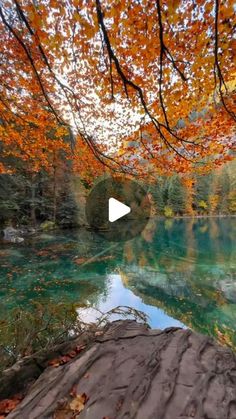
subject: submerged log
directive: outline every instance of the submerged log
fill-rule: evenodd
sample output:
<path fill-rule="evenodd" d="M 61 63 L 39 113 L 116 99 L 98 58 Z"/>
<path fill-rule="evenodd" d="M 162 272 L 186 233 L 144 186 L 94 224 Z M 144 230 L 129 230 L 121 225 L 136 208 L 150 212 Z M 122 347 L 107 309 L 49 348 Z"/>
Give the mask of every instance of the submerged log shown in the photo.
<path fill-rule="evenodd" d="M 8 419 L 44 419 L 48 418 L 111 419 L 188 419 L 192 418 L 205 419 L 236 419 L 236 356 L 230 349 L 217 344 L 209 337 L 194 333 L 193 331 L 174 328 L 162 330 L 152 330 L 143 325 L 128 320 L 113 322 L 103 334 L 95 337 L 93 343 L 83 352 L 74 357 L 69 363 L 55 367 L 47 367 L 30 387 L 25 397 L 13 412 L 8 415 Z"/>

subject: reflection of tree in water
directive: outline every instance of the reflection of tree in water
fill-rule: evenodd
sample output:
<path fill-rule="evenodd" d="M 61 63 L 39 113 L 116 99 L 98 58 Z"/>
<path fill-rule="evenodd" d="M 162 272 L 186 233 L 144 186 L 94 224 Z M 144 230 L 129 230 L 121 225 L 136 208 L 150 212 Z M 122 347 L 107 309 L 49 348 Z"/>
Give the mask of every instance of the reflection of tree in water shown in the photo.
<path fill-rule="evenodd" d="M 172 225 L 161 222 L 152 225 L 152 233 L 144 233 L 142 238 L 125 244 L 124 258 L 128 263 L 122 268 L 125 279 L 125 285 L 131 288 L 134 293 L 140 296 L 145 303 L 161 307 L 170 315 L 180 320 L 187 325 L 199 331 L 213 335 L 224 341 L 236 345 L 235 329 L 236 319 L 236 288 L 235 284 L 236 268 L 235 264 L 236 256 L 236 251 L 232 241 L 231 229 L 235 229 L 234 220 L 224 220 L 208 219 L 197 221 L 192 219 L 188 221 L 180 220 L 175 220 Z"/>
<path fill-rule="evenodd" d="M 235 223 L 234 219 L 194 220 L 170 220 L 150 221 L 141 236 L 125 243 L 112 244 L 85 230 L 70 231 L 51 235 L 43 235 L 35 240 L 25 243 L 17 250 L 13 245 L 1 250 L 0 285 L 0 296 L 3 310 L 12 310 L 16 305 L 28 309 L 35 300 L 45 305 L 59 303 L 60 301 L 82 305 L 89 303 L 94 306 L 103 300 L 109 299 L 109 274 L 121 269 L 124 285 L 140 296 L 147 303 L 161 307 L 171 315 L 197 330 L 210 334 L 233 340 L 230 336 L 235 332 L 236 317 L 235 308 L 236 297 L 235 264 L 236 257 L 235 240 Z"/>
<path fill-rule="evenodd" d="M 114 272 L 117 261 L 114 256 L 113 247 L 90 232 L 80 229 L 51 235 L 47 234 L 25 243 L 18 251 L 12 246 L 1 250 L 0 285 L 0 296 L 1 300 L 0 315 L 0 324 L 1 346 L 0 350 L 1 362 L 0 368 L 15 360 L 17 353 L 26 354 L 53 342 L 57 342 L 57 336 L 65 338 L 67 332 L 73 330 L 77 316 L 76 309 L 80 307 L 97 306 L 98 300 L 106 299 L 109 291 L 109 278 L 107 278 L 107 268 Z M 12 350 L 12 357 L 5 353 L 5 346 L 11 350 L 15 348 L 15 354 Z"/>
<path fill-rule="evenodd" d="M 25 244 L 17 254 L 15 250 L 9 248 L 2 256 L 2 262 L 0 270 L 0 286 L 0 294 L 2 306 L 5 310 L 9 310 L 17 305 L 24 307 L 29 305 L 35 301 L 39 301 L 43 304 L 63 302 L 74 302 L 80 305 L 85 305 L 88 301 L 92 304 L 96 304 L 97 300 L 103 295 L 104 297 L 108 294 L 106 274 L 107 261 L 110 256 L 109 263 L 111 265 L 115 263 L 113 255 L 105 249 L 104 257 L 103 258 L 104 246 L 104 242 L 96 238 L 92 233 L 85 230 L 74 231 L 63 232 L 63 234 L 45 235 Z M 98 264 L 96 255 L 101 253 Z"/>

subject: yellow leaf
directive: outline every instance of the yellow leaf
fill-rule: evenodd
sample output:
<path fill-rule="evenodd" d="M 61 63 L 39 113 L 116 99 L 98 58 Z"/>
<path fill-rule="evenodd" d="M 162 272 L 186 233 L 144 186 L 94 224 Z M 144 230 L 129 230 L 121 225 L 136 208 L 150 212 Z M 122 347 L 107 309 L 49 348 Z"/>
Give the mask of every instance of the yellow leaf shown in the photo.
<path fill-rule="evenodd" d="M 81 412 L 83 410 L 88 399 L 85 393 L 81 394 L 83 395 L 78 395 L 74 398 L 70 404 L 70 409 L 77 412 Z"/>

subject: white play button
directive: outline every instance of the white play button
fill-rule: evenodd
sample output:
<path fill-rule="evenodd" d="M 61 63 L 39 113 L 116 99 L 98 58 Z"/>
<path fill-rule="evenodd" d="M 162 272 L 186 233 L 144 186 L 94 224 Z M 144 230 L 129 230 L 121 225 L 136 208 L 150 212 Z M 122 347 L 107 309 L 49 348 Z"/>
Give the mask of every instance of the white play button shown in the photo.
<path fill-rule="evenodd" d="M 109 221 L 112 222 L 113 222 L 121 218 L 131 212 L 131 208 L 114 198 L 109 198 L 109 205 L 108 209 Z"/>
<path fill-rule="evenodd" d="M 130 240 L 139 235 L 144 229 L 148 222 L 151 210 L 151 204 L 148 197 L 147 191 L 135 181 L 118 176 L 117 178 L 114 176 L 102 180 L 93 187 L 88 196 L 86 202 L 86 215 L 89 226 L 87 227 L 104 239 L 114 242 L 117 242 Z"/>

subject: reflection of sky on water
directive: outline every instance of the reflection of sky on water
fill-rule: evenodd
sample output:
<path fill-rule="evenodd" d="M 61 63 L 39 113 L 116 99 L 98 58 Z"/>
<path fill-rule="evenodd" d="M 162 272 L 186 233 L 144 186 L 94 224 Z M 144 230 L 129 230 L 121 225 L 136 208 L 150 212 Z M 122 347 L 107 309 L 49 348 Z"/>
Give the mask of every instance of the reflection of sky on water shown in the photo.
<path fill-rule="evenodd" d="M 143 312 L 149 316 L 148 323 L 152 328 L 156 328 L 163 329 L 167 327 L 185 327 L 183 323 L 169 316 L 161 309 L 145 304 L 140 297 L 134 295 L 132 291 L 124 287 L 121 278 L 119 274 L 112 274 L 107 276 L 107 281 L 109 284 L 109 291 L 108 296 L 104 299 L 99 301 L 96 307 L 103 312 L 106 312 L 118 306 L 128 306 Z M 94 322 L 99 315 L 97 311 L 92 308 L 90 309 L 78 309 L 78 313 L 82 319 L 87 322 Z M 114 320 L 119 318 L 114 316 L 111 318 Z"/>
<path fill-rule="evenodd" d="M 235 218 L 214 219 L 162 220 L 153 219 L 151 227 L 140 236 L 128 242 L 115 244 L 107 242 L 94 233 L 84 229 L 59 232 L 50 236 L 44 235 L 25 242 L 16 248 L 16 245 L 0 246 L 0 316 L 6 317 L 16 306 L 30 311 L 35 303 L 51 307 L 63 303 L 79 307 L 93 307 L 105 312 L 120 305 L 132 307 L 149 315 L 149 324 L 155 328 L 163 328 L 171 326 L 182 326 L 181 322 L 196 331 L 207 334 L 236 347 L 236 249 L 235 245 L 236 229 Z M 99 315 L 90 310 L 82 313 L 86 320 L 94 321 Z"/>

